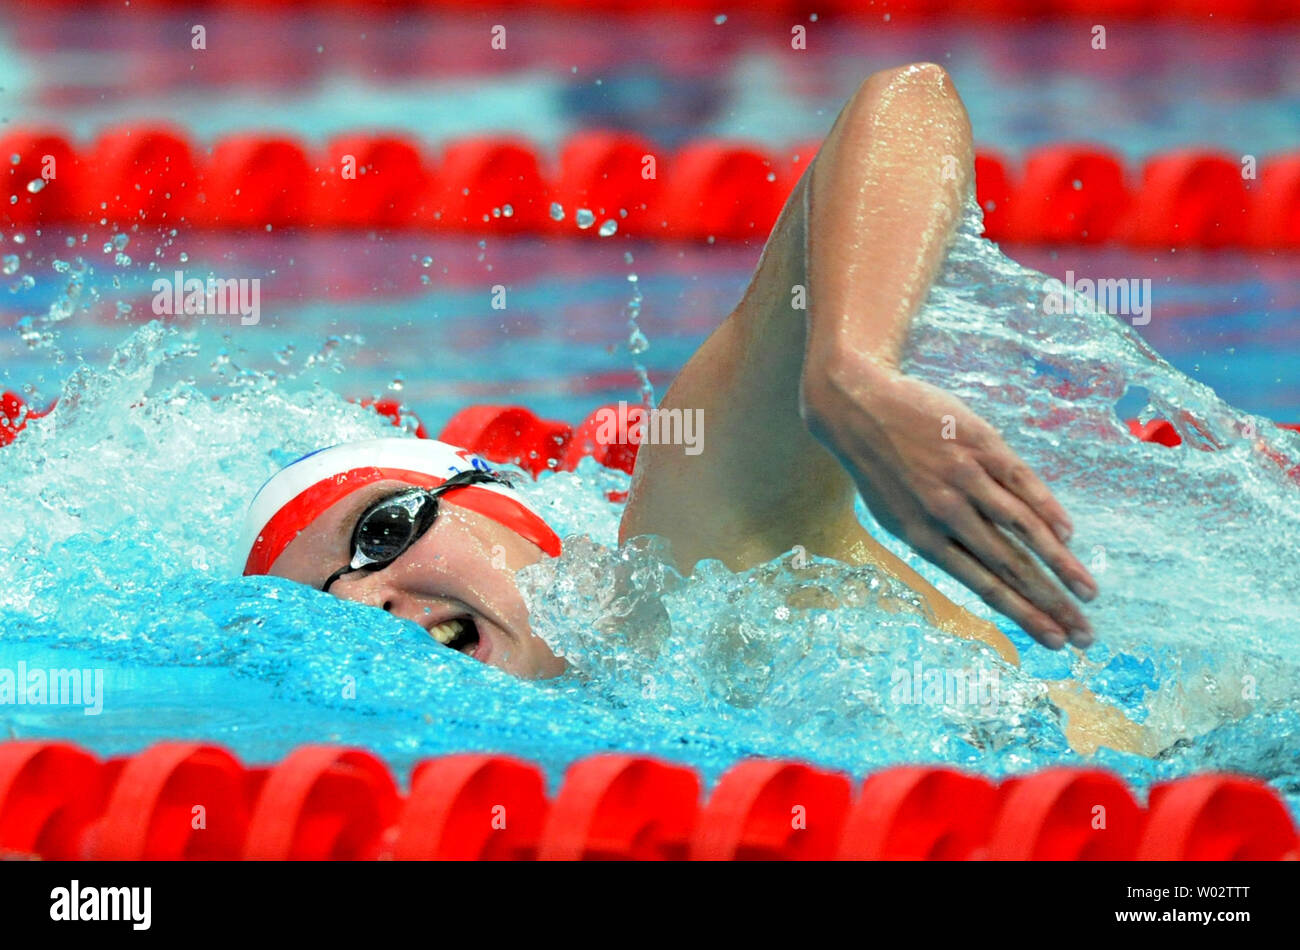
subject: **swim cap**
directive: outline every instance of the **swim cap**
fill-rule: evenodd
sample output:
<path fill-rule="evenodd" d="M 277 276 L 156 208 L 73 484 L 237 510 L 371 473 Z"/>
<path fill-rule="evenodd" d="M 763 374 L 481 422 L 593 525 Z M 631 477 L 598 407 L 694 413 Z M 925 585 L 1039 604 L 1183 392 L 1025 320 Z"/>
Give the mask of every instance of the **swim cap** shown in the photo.
<path fill-rule="evenodd" d="M 468 470 L 492 471 L 485 461 L 466 450 L 435 440 L 389 437 L 339 444 L 304 455 L 268 479 L 257 492 L 250 505 L 241 534 L 240 550 L 245 556 L 244 575 L 266 574 L 293 539 L 329 507 L 361 488 L 378 481 L 392 479 L 423 488 L 436 488 L 448 478 Z M 552 556 L 560 555 L 559 537 L 516 491 L 503 484 L 479 483 L 453 489 L 449 502 L 481 514 L 513 530 Z"/>

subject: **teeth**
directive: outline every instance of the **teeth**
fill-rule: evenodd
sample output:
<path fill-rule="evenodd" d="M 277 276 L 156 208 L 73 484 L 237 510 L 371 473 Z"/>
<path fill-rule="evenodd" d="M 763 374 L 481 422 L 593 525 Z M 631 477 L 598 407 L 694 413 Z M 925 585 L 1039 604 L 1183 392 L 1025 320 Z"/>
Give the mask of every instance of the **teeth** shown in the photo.
<path fill-rule="evenodd" d="M 440 643 L 446 645 L 453 641 L 463 630 L 463 625 L 461 621 L 457 620 L 452 620 L 445 623 L 437 625 L 431 628 L 428 632 Z"/>

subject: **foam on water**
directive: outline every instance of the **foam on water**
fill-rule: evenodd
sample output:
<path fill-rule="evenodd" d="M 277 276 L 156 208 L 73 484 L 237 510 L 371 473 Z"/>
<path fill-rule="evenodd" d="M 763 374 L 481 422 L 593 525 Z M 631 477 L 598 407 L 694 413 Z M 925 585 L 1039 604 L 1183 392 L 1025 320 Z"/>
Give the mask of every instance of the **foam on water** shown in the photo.
<path fill-rule="evenodd" d="M 519 572 L 536 631 L 571 662 L 571 673 L 547 683 L 522 683 L 436 645 L 416 626 L 279 579 L 239 577 L 233 546 L 248 498 L 281 463 L 323 444 L 392 433 L 386 422 L 334 393 L 344 351 L 336 342 L 276 376 L 234 371 L 203 391 L 184 376 L 199 354 L 183 333 L 153 323 L 130 333 L 106 367 L 79 366 L 65 382 L 57 408 L 0 452 L 0 649 L 0 667 L 100 667 L 106 671 L 103 715 L 56 707 L 0 706 L 0 723 L 12 737 L 66 736 L 104 753 L 133 751 L 159 738 L 200 737 L 224 743 L 251 762 L 278 758 L 298 743 L 332 741 L 370 747 L 401 771 L 422 756 L 465 750 L 505 750 L 542 763 L 554 779 L 575 757 L 606 749 L 638 750 L 694 764 L 710 778 L 743 755 L 796 756 L 859 774 L 898 761 L 949 762 L 997 775 L 1074 760 L 1043 683 L 1071 675 L 1155 730 L 1168 751 L 1155 761 L 1104 750 L 1097 757 L 1138 784 L 1199 769 L 1226 768 L 1260 774 L 1294 797 L 1300 790 L 1300 627 L 1294 591 L 1300 576 L 1300 487 L 1286 475 L 1300 457 L 1300 436 L 1239 412 L 1167 365 L 1119 320 L 1094 313 L 1081 298 L 1075 315 L 1047 316 L 1042 305 L 1042 276 L 1013 264 L 980 237 L 974 204 L 909 344 L 907 369 L 968 399 L 1049 482 L 1076 521 L 1075 551 L 1093 568 L 1104 593 L 1090 609 L 1100 641 L 1087 655 L 1047 653 L 1009 629 L 1025 660 L 1022 670 L 930 626 L 911 594 L 874 571 L 791 555 L 739 575 L 710 562 L 683 579 L 651 538 L 617 549 L 618 506 L 606 498 L 629 480 L 587 461 L 574 473 L 549 474 L 524 489 L 566 539 L 564 555 Z M 1117 400 L 1145 392 L 1148 414 L 1173 418 L 1185 441 L 1179 449 L 1135 443 L 1115 413 Z M 898 683 L 922 670 L 954 671 L 993 688 L 974 701 L 926 700 Z M 880 532 L 863 510 L 874 531 L 951 597 L 990 617 L 969 593 Z"/>

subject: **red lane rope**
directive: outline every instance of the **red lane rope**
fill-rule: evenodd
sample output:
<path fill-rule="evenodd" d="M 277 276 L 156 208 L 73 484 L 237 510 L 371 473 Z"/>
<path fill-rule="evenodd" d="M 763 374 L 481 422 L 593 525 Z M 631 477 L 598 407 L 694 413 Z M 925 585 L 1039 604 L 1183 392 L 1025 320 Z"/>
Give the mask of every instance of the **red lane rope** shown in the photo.
<path fill-rule="evenodd" d="M 586 131 L 570 136 L 553 159 L 525 141 L 511 137 L 481 137 L 451 142 L 436 152 L 404 134 L 347 133 L 317 149 L 284 134 L 236 134 L 206 146 L 193 142 L 182 129 L 147 123 L 106 129 L 93 143 L 76 142 L 57 130 L 16 128 L 1 135 L 0 225 L 91 224 L 244 230 L 286 228 L 387 228 L 445 232 L 585 236 L 616 234 L 655 239 L 744 241 L 765 238 L 817 145 L 814 141 L 775 151 L 739 142 L 698 141 L 670 151 L 625 132 Z M 976 153 L 977 194 L 986 216 L 986 235 L 994 240 L 1056 244 L 1118 242 L 1137 247 L 1300 248 L 1300 151 L 1268 156 L 1236 155 L 1192 148 L 1154 155 L 1132 168 L 1106 148 L 1060 143 L 1030 150 L 1019 166 L 988 150 Z"/>
<path fill-rule="evenodd" d="M 103 761 L 67 742 L 0 742 L 0 856 L 57 859 L 443 859 L 644 860 L 1006 859 L 1011 860 L 1115 859 L 1278 860 L 1300 858 L 1300 838 L 1282 798 L 1262 781 L 1231 775 L 1198 775 L 1156 785 L 1144 807 L 1118 777 L 1101 769 L 1057 768 L 996 781 L 942 767 L 900 766 L 878 771 L 858 787 L 846 776 L 797 762 L 743 761 L 730 768 L 706 797 L 694 769 L 638 755 L 593 755 L 571 765 L 554 800 L 546 798 L 544 776 L 536 766 L 503 755 L 465 754 L 424 760 L 414 767 L 406 796 L 382 761 L 359 749 L 305 745 L 269 768 L 247 768 L 220 746 L 163 742 L 128 758 Z"/>
<path fill-rule="evenodd" d="M 792 0 L 750 0 L 745 5 L 745 13 L 804 18 L 812 11 L 824 16 L 863 16 L 879 22 L 887 13 L 895 23 L 948 17 L 987 20 L 1036 20 L 1075 16 L 1122 18 L 1127 20 L 1190 19 L 1281 21 L 1300 19 L 1300 11 L 1279 0 L 820 0 L 813 4 Z M 692 13 L 714 15 L 718 10 L 716 0 L 529 0 L 526 7 L 561 12 L 632 13 L 638 15 Z M 391 5 L 412 10 L 431 9 L 451 12 L 486 8 L 505 14 L 524 6 L 519 0 L 506 0 L 485 4 L 480 0 L 397 0 Z M 234 0 L 233 6 L 256 6 L 260 9 L 298 6 L 301 0 Z M 368 11 L 375 6 L 374 0 L 335 0 L 335 5 Z M 179 2 L 167 4 L 165 0 L 153 0 L 156 4 L 182 6 Z M 70 4 L 74 0 L 56 0 L 60 4 Z"/>

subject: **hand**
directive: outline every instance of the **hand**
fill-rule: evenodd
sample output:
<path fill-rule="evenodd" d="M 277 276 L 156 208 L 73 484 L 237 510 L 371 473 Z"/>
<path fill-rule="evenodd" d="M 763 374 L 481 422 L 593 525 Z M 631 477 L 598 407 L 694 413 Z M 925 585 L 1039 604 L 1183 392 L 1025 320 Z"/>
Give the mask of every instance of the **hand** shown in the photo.
<path fill-rule="evenodd" d="M 1096 597 L 1097 583 L 1065 546 L 1072 530 L 1068 515 L 1039 478 L 1005 443 L 998 432 L 956 397 L 865 356 L 840 356 L 831 367 L 805 366 L 801 409 L 810 431 L 839 458 L 854 479 L 866 504 L 884 527 L 975 592 L 994 609 L 1012 619 L 1040 643 L 1057 650 L 1067 642 L 1083 648 L 1093 643 L 1091 626 L 1078 605 L 1052 581 L 1032 555 L 1039 557 L 1082 601 Z"/>

